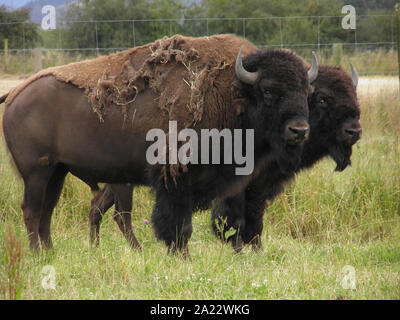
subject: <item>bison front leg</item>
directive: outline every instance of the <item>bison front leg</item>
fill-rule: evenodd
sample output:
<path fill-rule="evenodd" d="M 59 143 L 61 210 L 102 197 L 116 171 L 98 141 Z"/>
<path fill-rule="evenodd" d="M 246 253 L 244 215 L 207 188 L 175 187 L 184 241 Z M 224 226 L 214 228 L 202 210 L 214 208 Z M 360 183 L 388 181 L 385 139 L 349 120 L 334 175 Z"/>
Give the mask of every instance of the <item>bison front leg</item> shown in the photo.
<path fill-rule="evenodd" d="M 236 196 L 227 198 L 223 201 L 219 202 L 213 209 L 212 214 L 212 225 L 214 233 L 218 237 L 223 241 L 231 241 L 233 249 L 238 253 L 242 250 L 242 233 L 245 226 L 245 196 L 244 191 Z M 233 229 L 235 233 L 229 236 L 225 234 L 230 230 Z"/>
<path fill-rule="evenodd" d="M 90 243 L 93 245 L 99 246 L 99 233 L 100 225 L 102 218 L 105 213 L 114 203 L 114 194 L 112 190 L 110 185 L 107 184 L 101 191 L 100 190 L 91 201 L 91 207 L 89 213 L 90 235 Z"/>
<path fill-rule="evenodd" d="M 262 250 L 262 243 L 261 239 L 263 228 L 263 218 L 264 212 L 266 208 L 266 196 L 261 193 L 249 189 L 246 194 L 245 225 L 243 232 L 243 241 L 252 245 L 252 249 L 255 251 L 259 251 Z"/>
<path fill-rule="evenodd" d="M 164 242 L 168 249 L 168 253 L 182 253 L 185 258 L 189 257 L 188 246 L 188 242 L 192 233 L 192 198 L 190 192 L 182 186 L 171 185 L 167 190 L 163 185 L 156 188 L 156 201 L 152 215 L 152 221 L 156 237 Z"/>

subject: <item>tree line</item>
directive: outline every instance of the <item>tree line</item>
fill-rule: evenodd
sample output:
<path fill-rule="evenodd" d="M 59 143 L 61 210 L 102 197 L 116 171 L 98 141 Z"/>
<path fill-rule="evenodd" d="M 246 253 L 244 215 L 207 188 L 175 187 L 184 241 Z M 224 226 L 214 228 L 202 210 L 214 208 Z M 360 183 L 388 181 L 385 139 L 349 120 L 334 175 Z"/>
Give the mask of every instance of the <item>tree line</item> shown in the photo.
<path fill-rule="evenodd" d="M 221 33 L 233 33 L 244 36 L 257 45 L 271 46 L 319 43 L 323 44 L 338 43 L 366 42 L 370 43 L 377 42 L 384 43 L 393 41 L 396 29 L 394 18 L 386 15 L 392 15 L 396 0 L 265 0 L 205 0 L 199 1 L 191 0 L 82 0 L 68 4 L 63 12 L 57 13 L 57 30 L 42 31 L 39 25 L 30 22 L 29 11 L 25 8 L 11 11 L 5 6 L 0 6 L 0 22 L 9 21 L 24 21 L 24 24 L 0 24 L 0 44 L 7 37 L 10 49 L 32 48 L 37 46 L 60 49 L 71 48 L 125 48 L 144 44 L 165 36 L 176 34 L 192 36 L 202 36 Z M 357 9 L 357 31 L 342 28 L 341 20 L 344 15 L 341 11 L 344 4 L 351 4 Z M 157 19 L 172 19 L 158 22 Z M 277 17 L 291 17 L 283 20 Z M 113 22 L 109 20 L 122 20 L 119 22 Z M 371 15 L 382 15 L 377 17 L 371 17 Z M 305 16 L 310 18 L 296 18 Z"/>

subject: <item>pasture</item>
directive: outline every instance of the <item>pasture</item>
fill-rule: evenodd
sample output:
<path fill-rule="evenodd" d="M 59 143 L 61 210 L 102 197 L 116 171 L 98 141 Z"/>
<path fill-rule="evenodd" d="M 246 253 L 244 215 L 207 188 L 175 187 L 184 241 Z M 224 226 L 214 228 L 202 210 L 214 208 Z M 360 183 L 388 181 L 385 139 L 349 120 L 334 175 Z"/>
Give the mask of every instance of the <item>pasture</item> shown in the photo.
<path fill-rule="evenodd" d="M 241 254 L 235 254 L 229 244 L 222 244 L 212 235 L 209 211 L 197 212 L 193 218 L 193 233 L 189 246 L 192 260 L 183 260 L 179 257 L 166 255 L 166 247 L 156 240 L 150 223 L 153 195 L 147 187 L 134 189 L 132 219 L 135 234 L 143 247 L 143 252 L 131 251 L 109 212 L 104 216 L 100 234 L 100 247 L 92 248 L 89 244 L 88 214 L 91 196 L 90 188 L 69 174 L 61 198 L 53 214 L 52 231 L 54 249 L 36 254 L 29 250 L 27 236 L 20 207 L 23 191 L 22 182 L 10 164 L 3 138 L 0 143 L 0 298 L 11 298 L 9 289 L 22 299 L 338 299 L 398 299 L 400 295 L 400 114 L 398 79 L 394 77 L 366 77 L 360 79 L 358 90 L 363 130 L 363 137 L 353 149 L 352 166 L 341 173 L 335 173 L 333 160 L 324 160 L 311 169 L 301 172 L 269 208 L 264 220 L 263 251 L 255 253 L 247 246 Z M 0 96 L 23 80 L 15 76 L 0 75 Z M 21 255 L 23 263 L 6 259 L 5 254 L 10 246 L 14 247 L 22 239 Z M 49 276 L 44 266 L 52 266 L 54 283 L 53 289 L 42 285 Z M 349 287 L 348 276 L 343 269 L 346 265 L 354 268 L 353 283 Z M 9 240 L 10 230 L 16 233 L 16 240 Z"/>

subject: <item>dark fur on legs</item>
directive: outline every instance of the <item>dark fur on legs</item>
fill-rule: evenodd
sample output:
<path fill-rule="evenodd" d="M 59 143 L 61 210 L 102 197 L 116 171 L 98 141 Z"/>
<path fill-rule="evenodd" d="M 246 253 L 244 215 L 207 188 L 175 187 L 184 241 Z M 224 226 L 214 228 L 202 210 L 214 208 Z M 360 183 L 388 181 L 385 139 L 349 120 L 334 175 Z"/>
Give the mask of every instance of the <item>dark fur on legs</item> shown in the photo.
<path fill-rule="evenodd" d="M 190 188 L 187 188 L 185 181 L 188 177 L 179 178 L 179 182 L 175 184 L 168 179 L 169 182 L 166 186 L 162 177 L 156 178 L 157 182 L 154 187 L 156 194 L 156 201 L 153 209 L 152 218 L 152 222 L 157 239 L 162 240 L 166 245 L 168 249 L 168 253 L 182 253 L 184 257 L 188 257 L 188 242 L 192 233 L 192 218 L 193 202 Z"/>

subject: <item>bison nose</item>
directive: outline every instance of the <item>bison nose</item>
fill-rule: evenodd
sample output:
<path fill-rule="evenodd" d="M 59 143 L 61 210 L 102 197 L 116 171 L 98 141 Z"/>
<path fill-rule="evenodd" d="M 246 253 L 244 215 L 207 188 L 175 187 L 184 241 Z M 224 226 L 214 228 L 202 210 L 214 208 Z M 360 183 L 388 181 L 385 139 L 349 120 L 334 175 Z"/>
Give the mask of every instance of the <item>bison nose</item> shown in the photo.
<path fill-rule="evenodd" d="M 349 124 L 345 124 L 343 128 L 343 131 L 344 137 L 348 142 L 351 145 L 357 142 L 361 137 L 362 133 L 362 129 L 360 124 L 359 121 Z"/>
<path fill-rule="evenodd" d="M 286 137 L 289 144 L 296 145 L 301 143 L 308 139 L 309 133 L 309 126 L 306 122 L 302 122 L 300 123 L 290 124 L 286 126 Z"/>
<path fill-rule="evenodd" d="M 352 144 L 353 144 L 359 140 L 361 136 L 362 132 L 362 129 L 360 128 L 349 128 L 351 129 L 346 129 L 344 130 L 347 137 L 347 140 Z"/>

